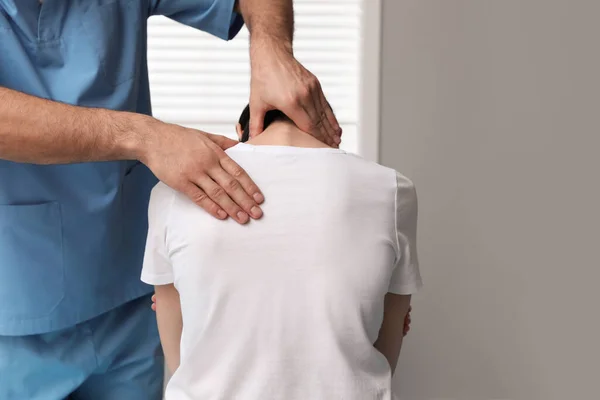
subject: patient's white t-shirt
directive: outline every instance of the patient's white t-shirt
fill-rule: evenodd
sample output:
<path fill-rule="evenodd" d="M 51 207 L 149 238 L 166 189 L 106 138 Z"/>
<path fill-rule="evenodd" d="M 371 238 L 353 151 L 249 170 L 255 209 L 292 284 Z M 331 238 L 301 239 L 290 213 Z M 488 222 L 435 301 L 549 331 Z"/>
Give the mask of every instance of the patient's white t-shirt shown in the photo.
<path fill-rule="evenodd" d="M 183 320 L 180 366 L 167 385 L 166 400 L 384 400 L 393 398 L 390 367 L 384 356 L 373 347 L 383 318 L 385 293 L 412 294 L 421 287 L 416 249 L 417 201 L 413 183 L 395 171 L 337 149 L 239 145 L 227 150 L 228 155 L 246 170 L 265 195 L 263 219 L 242 226 L 232 220 L 218 221 L 182 195 L 160 182 L 152 192 L 149 209 L 149 230 L 142 275 L 143 282 L 156 285 L 174 283 L 180 295 Z"/>

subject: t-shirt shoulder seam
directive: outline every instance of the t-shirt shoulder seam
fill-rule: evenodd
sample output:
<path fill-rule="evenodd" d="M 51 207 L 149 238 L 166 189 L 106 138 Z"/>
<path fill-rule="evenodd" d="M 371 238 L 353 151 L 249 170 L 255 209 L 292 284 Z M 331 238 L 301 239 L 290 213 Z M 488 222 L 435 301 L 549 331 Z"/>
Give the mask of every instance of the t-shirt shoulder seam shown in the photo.
<path fill-rule="evenodd" d="M 395 174 L 398 172 L 396 170 L 390 167 L 381 164 L 375 161 L 367 159 L 357 154 L 349 152 L 345 153 L 343 153 L 343 154 L 351 157 L 366 164 L 376 167 L 383 171 L 387 171 L 392 172 Z"/>

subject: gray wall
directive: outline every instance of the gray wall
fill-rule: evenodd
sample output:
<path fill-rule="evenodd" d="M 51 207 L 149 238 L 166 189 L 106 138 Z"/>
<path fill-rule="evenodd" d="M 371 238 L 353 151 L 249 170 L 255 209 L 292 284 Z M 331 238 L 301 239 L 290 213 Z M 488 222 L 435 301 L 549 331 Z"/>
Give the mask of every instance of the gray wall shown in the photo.
<path fill-rule="evenodd" d="M 403 400 L 455 399 L 460 400 L 588 400 L 600 398 L 600 197 L 599 183 L 600 161 L 600 1 L 564 0 L 384 0 L 381 161 L 415 179 L 420 197 L 420 255 L 426 287 L 414 300 L 414 329 L 405 342 L 397 383 Z"/>

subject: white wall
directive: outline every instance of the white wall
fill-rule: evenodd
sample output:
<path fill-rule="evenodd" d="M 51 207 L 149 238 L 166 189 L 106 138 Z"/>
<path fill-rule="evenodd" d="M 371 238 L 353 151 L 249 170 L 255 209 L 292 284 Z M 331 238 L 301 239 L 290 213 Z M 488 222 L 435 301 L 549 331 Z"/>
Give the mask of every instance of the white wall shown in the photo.
<path fill-rule="evenodd" d="M 384 0 L 381 161 L 415 179 L 420 197 L 420 253 L 426 288 L 414 301 L 414 329 L 405 343 L 397 384 L 403 400 L 455 399 L 460 400 L 600 400 L 600 132 L 600 0 Z"/>

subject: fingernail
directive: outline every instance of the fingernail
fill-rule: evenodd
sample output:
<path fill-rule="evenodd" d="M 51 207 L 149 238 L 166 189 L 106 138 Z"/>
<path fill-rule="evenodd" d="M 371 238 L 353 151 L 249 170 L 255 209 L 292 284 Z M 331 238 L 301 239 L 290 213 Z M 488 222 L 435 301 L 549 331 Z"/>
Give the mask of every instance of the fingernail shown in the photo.
<path fill-rule="evenodd" d="M 248 222 L 249 217 L 248 216 L 245 212 L 239 211 L 237 214 L 237 215 L 239 222 L 244 223 Z"/>
<path fill-rule="evenodd" d="M 253 207 L 252 207 L 250 211 L 253 218 L 260 218 L 262 215 L 262 211 L 259 207 L 255 206 Z"/>
<path fill-rule="evenodd" d="M 264 196 L 260 193 L 255 193 L 253 196 L 254 200 L 259 204 L 262 204 L 260 203 L 264 202 Z"/>
<path fill-rule="evenodd" d="M 218 210 L 217 213 L 218 216 L 223 219 L 227 218 L 227 213 L 223 210 Z"/>

